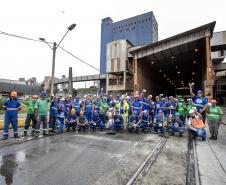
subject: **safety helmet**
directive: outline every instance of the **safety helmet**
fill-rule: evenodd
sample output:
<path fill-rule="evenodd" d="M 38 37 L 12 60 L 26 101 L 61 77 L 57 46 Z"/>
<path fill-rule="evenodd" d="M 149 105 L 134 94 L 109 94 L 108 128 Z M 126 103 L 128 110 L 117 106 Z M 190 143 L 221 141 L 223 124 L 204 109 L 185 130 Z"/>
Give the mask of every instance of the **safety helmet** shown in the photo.
<path fill-rule="evenodd" d="M 197 93 L 198 94 L 202 94 L 204 92 L 202 90 L 198 90 Z"/>
<path fill-rule="evenodd" d="M 148 99 L 152 99 L 152 95 L 148 95 Z"/>
<path fill-rule="evenodd" d="M 98 112 L 98 110 L 94 110 L 94 114 L 97 114 Z"/>
<path fill-rule="evenodd" d="M 135 93 L 134 98 L 138 98 L 139 96 L 140 95 L 136 94 Z"/>
<path fill-rule="evenodd" d="M 40 95 L 42 98 L 42 96 L 46 97 L 47 95 L 45 91 L 41 91 Z"/>
<path fill-rule="evenodd" d="M 189 114 L 191 114 L 195 112 L 194 109 L 191 109 L 189 112 Z"/>
<path fill-rule="evenodd" d="M 72 98 L 72 96 L 73 95 L 69 94 L 68 93 L 67 98 Z"/>
<path fill-rule="evenodd" d="M 128 96 L 126 96 L 126 100 L 129 100 L 131 98 Z"/>
<path fill-rule="evenodd" d="M 133 110 L 133 114 L 138 115 L 138 111 L 135 110 L 134 112 Z"/>
<path fill-rule="evenodd" d="M 80 95 L 79 97 L 78 95 L 74 98 L 79 99 L 80 99 Z"/>
<path fill-rule="evenodd" d="M 84 115 L 84 111 L 83 113 L 81 110 L 80 115 Z"/>
<path fill-rule="evenodd" d="M 146 110 L 142 111 L 144 114 L 147 114 L 148 112 L 149 111 Z"/>
<path fill-rule="evenodd" d="M 157 112 L 159 113 L 163 113 L 163 110 L 161 109 Z"/>
<path fill-rule="evenodd" d="M 71 114 L 75 114 L 75 109 L 71 109 Z"/>
<path fill-rule="evenodd" d="M 118 112 L 119 113 L 120 112 L 119 109 L 116 109 L 115 112 L 117 113 Z"/>
<path fill-rule="evenodd" d="M 33 94 L 32 99 L 38 99 L 38 95 L 34 95 Z"/>
<path fill-rule="evenodd" d="M 17 97 L 17 93 L 18 92 L 14 91 L 12 92 L 11 92 L 10 96 L 13 97 Z"/>
<path fill-rule="evenodd" d="M 124 100 L 124 96 L 123 94 L 120 98 L 120 100 Z"/>
<path fill-rule="evenodd" d="M 176 111 L 175 116 L 180 116 L 179 112 L 177 112 Z"/>
<path fill-rule="evenodd" d="M 213 99 L 209 102 L 212 103 L 216 103 L 218 102 L 214 99 Z"/>

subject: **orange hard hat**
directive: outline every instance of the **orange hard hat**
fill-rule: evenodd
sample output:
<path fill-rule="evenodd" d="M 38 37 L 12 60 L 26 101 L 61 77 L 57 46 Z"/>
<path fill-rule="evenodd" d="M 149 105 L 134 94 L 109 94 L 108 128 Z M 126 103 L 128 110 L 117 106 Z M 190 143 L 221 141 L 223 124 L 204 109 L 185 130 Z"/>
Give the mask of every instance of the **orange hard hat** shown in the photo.
<path fill-rule="evenodd" d="M 81 110 L 80 115 L 84 115 L 84 111 L 83 113 Z"/>
<path fill-rule="evenodd" d="M 38 95 L 33 95 L 32 98 L 34 99 L 38 99 Z"/>
<path fill-rule="evenodd" d="M 75 114 L 75 109 L 71 109 L 71 114 Z"/>
<path fill-rule="evenodd" d="M 12 92 L 11 92 L 10 96 L 13 97 L 17 97 L 17 93 L 18 92 L 14 91 Z"/>

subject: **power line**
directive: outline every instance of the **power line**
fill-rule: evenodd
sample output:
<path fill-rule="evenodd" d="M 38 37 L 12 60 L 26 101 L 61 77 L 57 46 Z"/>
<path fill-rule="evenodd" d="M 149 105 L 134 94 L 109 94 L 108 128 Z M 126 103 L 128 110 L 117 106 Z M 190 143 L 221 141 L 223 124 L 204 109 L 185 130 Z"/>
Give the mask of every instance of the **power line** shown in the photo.
<path fill-rule="evenodd" d="M 61 49 L 67 53 L 81 62 L 96 70 L 99 71 L 101 70 L 93 66 L 86 62 L 74 55 L 70 52 L 60 46 L 59 46 Z"/>
<path fill-rule="evenodd" d="M 13 37 L 26 40 L 37 42 L 43 42 L 43 41 L 36 39 L 28 38 L 30 37 L 21 36 L 9 33 L 1 31 L 0 30 L 0 34 Z M 94 69 L 100 72 L 100 69 L 96 68 L 96 67 L 91 65 L 83 60 L 79 58 L 70 52 L 60 46 L 59 46 L 61 49 L 67 53 L 81 62 Z M 52 44 L 51 42 L 47 42 L 48 44 Z"/>

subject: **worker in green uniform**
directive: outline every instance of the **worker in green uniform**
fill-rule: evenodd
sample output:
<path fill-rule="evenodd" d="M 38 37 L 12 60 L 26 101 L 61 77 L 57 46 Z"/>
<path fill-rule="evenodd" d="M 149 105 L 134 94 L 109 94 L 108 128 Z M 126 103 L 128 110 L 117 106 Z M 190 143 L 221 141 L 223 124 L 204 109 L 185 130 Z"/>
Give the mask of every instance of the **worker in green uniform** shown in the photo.
<path fill-rule="evenodd" d="M 187 103 L 188 102 L 186 106 L 186 115 L 188 119 L 190 114 L 189 113 L 189 111 L 194 108 L 195 108 L 195 106 L 193 102 L 192 98 L 188 98 L 190 99 L 187 99 Z"/>
<path fill-rule="evenodd" d="M 42 91 L 40 94 L 40 98 L 36 101 L 35 108 L 35 114 L 36 120 L 38 117 L 38 120 L 35 132 L 35 136 L 38 137 L 39 135 L 40 129 L 40 125 L 42 122 L 43 126 L 43 136 L 47 135 L 47 118 L 48 108 L 48 104 L 50 101 L 50 99 L 45 97 L 47 96 L 47 95 L 45 91 Z"/>
<path fill-rule="evenodd" d="M 107 103 L 107 98 L 108 97 L 104 96 L 100 104 L 100 119 L 103 125 L 105 126 L 106 120 L 106 114 L 109 108 L 108 101 Z"/>
<path fill-rule="evenodd" d="M 209 139 L 217 140 L 218 133 L 219 127 L 219 125 L 222 120 L 223 113 L 221 108 L 215 105 L 217 104 L 216 100 L 211 100 L 211 104 L 212 105 L 208 106 L 207 111 L 207 120 L 209 127 L 209 129 L 211 136 Z"/>
<path fill-rule="evenodd" d="M 36 126 L 37 122 L 37 118 L 36 120 L 34 112 L 36 102 L 38 98 L 38 96 L 37 95 L 33 95 L 32 98 L 32 100 L 27 100 L 27 99 L 23 102 L 28 108 L 27 115 L 25 123 L 24 132 L 24 136 L 27 136 L 27 133 L 29 129 L 30 123 L 32 120 L 32 125 L 31 136 L 34 136 Z"/>
<path fill-rule="evenodd" d="M 183 123 L 182 126 L 185 125 L 186 111 L 186 107 L 185 102 L 181 95 L 179 95 L 177 101 L 177 112 L 179 113 L 180 117 L 180 119 L 182 122 Z"/>

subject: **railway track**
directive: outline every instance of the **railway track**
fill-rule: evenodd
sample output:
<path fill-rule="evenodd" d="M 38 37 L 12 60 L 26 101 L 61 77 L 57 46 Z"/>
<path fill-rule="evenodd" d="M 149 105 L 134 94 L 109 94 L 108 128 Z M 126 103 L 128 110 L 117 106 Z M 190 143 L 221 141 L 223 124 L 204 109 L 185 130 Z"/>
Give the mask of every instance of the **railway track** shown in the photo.
<path fill-rule="evenodd" d="M 163 149 L 168 139 L 163 137 L 160 140 L 157 144 L 153 151 L 149 153 L 149 154 L 134 174 L 129 180 L 126 185 L 140 185 L 144 184 L 144 179 L 146 175 L 147 175 L 149 171 L 155 163 L 160 153 L 163 152 Z M 199 173 L 198 166 L 196 151 L 195 142 L 193 139 L 189 138 L 188 141 L 187 161 L 186 178 L 186 182 L 184 182 L 184 184 L 189 185 L 201 185 Z"/>

